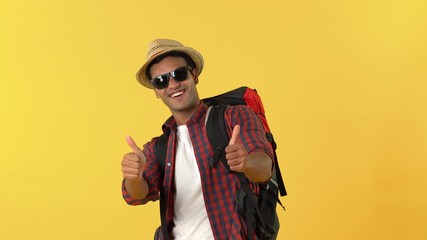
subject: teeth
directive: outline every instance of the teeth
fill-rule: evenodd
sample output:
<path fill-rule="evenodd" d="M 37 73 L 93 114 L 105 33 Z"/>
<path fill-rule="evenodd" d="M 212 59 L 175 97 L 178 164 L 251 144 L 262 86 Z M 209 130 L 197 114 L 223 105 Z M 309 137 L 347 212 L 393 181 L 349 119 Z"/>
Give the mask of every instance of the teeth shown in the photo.
<path fill-rule="evenodd" d="M 176 92 L 170 95 L 172 98 L 179 96 L 183 94 L 183 91 L 178 91 L 180 92 Z"/>

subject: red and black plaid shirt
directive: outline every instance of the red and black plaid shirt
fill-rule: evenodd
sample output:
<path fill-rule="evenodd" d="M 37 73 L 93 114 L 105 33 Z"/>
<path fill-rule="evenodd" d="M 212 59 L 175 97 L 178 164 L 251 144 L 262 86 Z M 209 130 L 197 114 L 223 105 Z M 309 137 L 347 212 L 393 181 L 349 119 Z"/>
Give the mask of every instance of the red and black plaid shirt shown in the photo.
<path fill-rule="evenodd" d="M 208 139 L 205 127 L 205 119 L 208 107 L 202 101 L 197 110 L 186 124 L 189 130 L 190 137 L 193 144 L 194 152 L 200 172 L 202 188 L 206 209 L 214 236 L 216 240 L 233 239 L 246 239 L 246 232 L 244 222 L 241 218 L 235 206 L 235 193 L 239 186 L 239 181 L 235 174 L 228 174 L 220 162 L 213 168 L 210 167 L 208 161 L 213 152 Z M 168 144 L 164 179 L 161 178 L 162 175 L 159 163 L 155 158 L 154 148 L 157 138 L 154 138 L 149 142 L 144 145 L 143 151 L 146 157 L 147 161 L 143 176 L 149 186 L 149 192 L 146 198 L 141 200 L 134 199 L 128 194 L 123 183 L 122 190 L 123 196 L 126 202 L 131 205 L 137 205 L 144 204 L 150 201 L 155 201 L 159 199 L 160 184 L 163 184 L 164 188 L 168 193 L 166 216 L 166 220 L 169 226 L 173 226 L 174 206 L 174 197 L 175 189 L 174 178 L 176 142 L 176 122 L 172 117 L 167 120 L 163 126 L 164 131 L 169 133 L 168 141 L 174 144 Z M 233 127 L 238 123 L 241 127 L 240 136 L 242 142 L 246 148 L 248 154 L 255 151 L 261 151 L 266 152 L 273 160 L 273 153 L 271 148 L 265 137 L 265 133 L 261 124 L 254 112 L 249 108 L 245 106 L 233 106 L 226 109 L 224 116 L 229 136 L 231 136 Z M 258 193 L 258 188 L 255 183 L 253 186 L 255 192 Z"/>

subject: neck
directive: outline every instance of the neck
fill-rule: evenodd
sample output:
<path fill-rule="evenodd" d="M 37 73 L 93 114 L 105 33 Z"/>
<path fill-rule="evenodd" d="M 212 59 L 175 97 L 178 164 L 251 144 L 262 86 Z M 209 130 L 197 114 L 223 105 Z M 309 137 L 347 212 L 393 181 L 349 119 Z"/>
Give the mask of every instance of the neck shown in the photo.
<path fill-rule="evenodd" d="M 190 108 L 185 111 L 172 111 L 172 115 L 174 118 L 178 126 L 183 125 L 185 125 L 189 119 L 193 116 L 194 113 L 197 109 L 200 103 L 200 102 L 197 104 L 196 104 Z"/>

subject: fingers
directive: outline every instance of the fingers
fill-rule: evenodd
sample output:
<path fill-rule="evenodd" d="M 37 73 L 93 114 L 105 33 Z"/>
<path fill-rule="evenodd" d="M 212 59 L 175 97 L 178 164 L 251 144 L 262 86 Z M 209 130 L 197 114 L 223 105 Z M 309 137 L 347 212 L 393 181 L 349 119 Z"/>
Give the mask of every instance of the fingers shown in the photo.
<path fill-rule="evenodd" d="M 233 129 L 232 135 L 230 141 L 229 140 L 229 145 L 234 145 L 237 141 L 239 139 L 240 129 L 240 125 L 235 125 L 235 127 Z"/>
<path fill-rule="evenodd" d="M 144 165 L 145 166 L 144 162 L 142 162 L 140 157 L 135 153 L 131 152 L 124 155 L 122 162 L 121 161 L 123 177 L 128 180 L 136 180 L 141 178 L 143 170 Z"/>
<path fill-rule="evenodd" d="M 122 163 L 123 166 L 127 166 L 136 167 L 135 165 L 139 163 L 140 163 L 140 157 L 136 154 L 132 152 L 124 155 Z"/>
<path fill-rule="evenodd" d="M 127 137 L 126 135 L 126 141 L 127 143 L 134 153 L 140 156 L 142 156 L 142 154 L 143 154 L 141 149 L 140 149 L 132 138 L 132 137 L 128 135 Z"/>
<path fill-rule="evenodd" d="M 123 171 L 125 175 L 132 176 L 133 176 L 137 177 L 139 173 L 138 169 L 123 167 Z"/>
<path fill-rule="evenodd" d="M 245 169 L 245 163 L 244 159 L 235 159 L 233 160 L 228 160 L 227 162 L 228 166 L 229 164 L 230 170 L 238 172 L 243 172 Z"/>
<path fill-rule="evenodd" d="M 246 151 L 243 151 L 245 150 L 241 148 L 235 149 L 230 149 L 233 147 L 228 147 L 229 151 L 227 152 L 226 153 L 226 157 L 227 161 L 234 161 L 241 162 L 246 156 Z"/>

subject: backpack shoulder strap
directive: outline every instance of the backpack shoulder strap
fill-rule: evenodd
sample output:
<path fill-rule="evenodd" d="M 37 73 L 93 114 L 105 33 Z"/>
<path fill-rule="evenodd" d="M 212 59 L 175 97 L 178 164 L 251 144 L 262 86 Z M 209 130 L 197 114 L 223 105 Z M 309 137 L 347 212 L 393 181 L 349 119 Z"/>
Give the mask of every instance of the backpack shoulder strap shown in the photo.
<path fill-rule="evenodd" d="M 218 106 L 211 106 L 208 113 L 206 125 L 206 128 L 208 139 L 212 148 L 215 148 L 214 153 L 209 159 L 209 163 L 210 167 L 214 167 L 215 164 L 220 160 L 227 171 L 227 172 L 231 173 L 230 166 L 226 163 L 225 154 L 225 148 L 228 144 L 229 140 L 229 137 L 227 133 L 224 118 L 224 112 L 228 105 L 220 105 Z"/>
<path fill-rule="evenodd" d="M 253 232 L 252 231 L 255 225 L 255 216 L 260 216 L 261 214 L 257 205 L 257 200 L 253 193 L 253 192 L 249 185 L 249 181 L 243 173 L 236 172 L 232 172 L 225 157 L 225 148 L 229 142 L 229 137 L 226 131 L 226 127 L 224 117 L 224 112 L 228 105 L 221 105 L 217 106 L 211 106 L 208 113 L 206 125 L 207 136 L 211 145 L 214 149 L 214 154 L 209 158 L 209 163 L 212 168 L 219 160 L 228 173 L 236 174 L 240 182 L 241 187 L 236 194 L 239 211 L 245 211 L 244 215 L 247 216 L 245 219 L 246 228 L 248 229 L 248 239 L 252 239 Z M 255 213 L 251 212 L 255 210 Z M 262 220 L 261 223 L 263 225 Z"/>
<path fill-rule="evenodd" d="M 163 174 L 164 174 L 165 165 L 166 159 L 166 155 L 168 143 L 168 138 L 166 134 L 162 134 L 157 140 L 155 144 L 155 156 L 157 161 L 159 162 L 160 168 Z M 166 201 L 167 197 L 165 191 L 163 191 L 163 187 L 160 188 L 162 188 L 160 192 L 160 205 L 161 229 L 163 233 L 163 239 L 168 239 L 169 237 L 166 219 Z"/>
<path fill-rule="evenodd" d="M 162 170 L 164 171 L 165 164 L 166 160 L 167 142 L 167 136 L 166 134 L 162 134 L 157 140 L 155 146 L 155 153 L 156 159 L 159 163 Z"/>
<path fill-rule="evenodd" d="M 281 172 L 279 165 L 276 149 L 277 149 L 277 145 L 271 132 L 266 132 L 266 136 L 267 140 L 271 145 L 273 149 L 274 159 L 275 165 L 277 186 L 279 190 L 280 195 L 282 196 L 286 196 L 287 194 L 286 188 L 282 177 Z"/>

